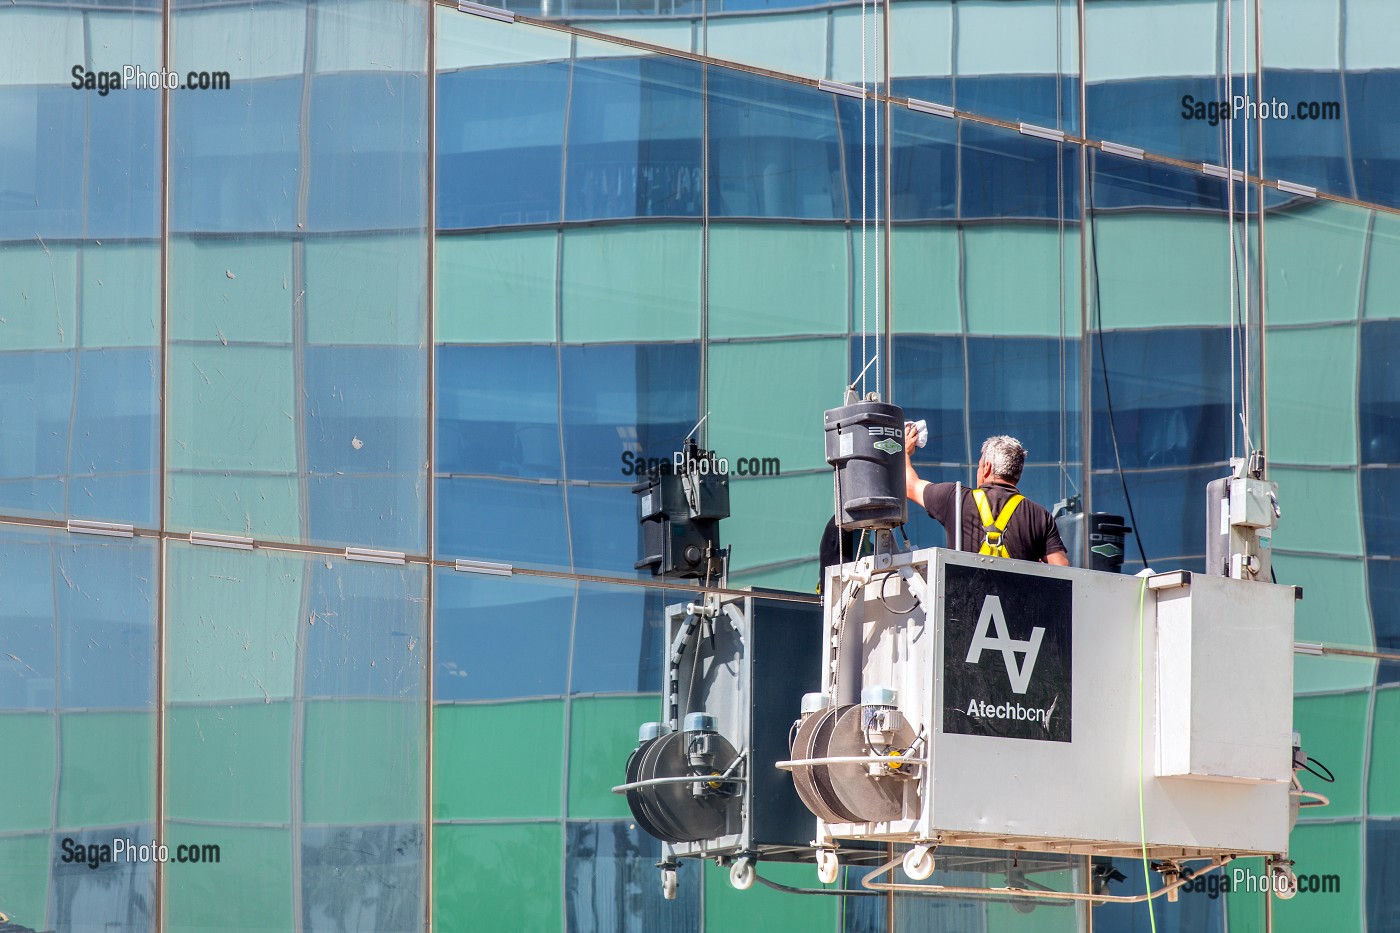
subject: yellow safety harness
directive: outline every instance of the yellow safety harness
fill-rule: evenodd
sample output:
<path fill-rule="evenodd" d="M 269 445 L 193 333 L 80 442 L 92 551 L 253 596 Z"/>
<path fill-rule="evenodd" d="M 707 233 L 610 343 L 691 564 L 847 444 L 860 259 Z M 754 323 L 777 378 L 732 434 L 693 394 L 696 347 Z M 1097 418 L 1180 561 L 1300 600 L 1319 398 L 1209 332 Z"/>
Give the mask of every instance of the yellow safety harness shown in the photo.
<path fill-rule="evenodd" d="M 994 520 L 988 497 L 984 490 L 979 488 L 971 491 L 983 525 L 985 538 L 979 553 L 983 555 L 1010 557 L 1002 541 L 1005 530 L 1014 512 L 1025 497 L 1020 494 L 1013 495 L 1002 508 L 1000 513 Z"/>

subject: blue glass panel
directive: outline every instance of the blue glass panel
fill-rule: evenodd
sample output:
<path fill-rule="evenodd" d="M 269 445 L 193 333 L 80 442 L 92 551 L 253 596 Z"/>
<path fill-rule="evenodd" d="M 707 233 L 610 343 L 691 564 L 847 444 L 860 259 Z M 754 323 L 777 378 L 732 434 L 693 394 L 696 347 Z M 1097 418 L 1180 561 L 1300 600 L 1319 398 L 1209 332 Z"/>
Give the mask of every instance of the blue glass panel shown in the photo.
<path fill-rule="evenodd" d="M 80 350 L 76 404 L 73 413 L 69 470 L 73 476 L 69 510 L 78 517 L 124 521 L 148 527 L 156 524 L 156 493 L 158 468 L 159 354 L 155 349 Z"/>
<path fill-rule="evenodd" d="M 401 566 L 342 561 L 311 561 L 307 617 L 317 621 L 303 629 L 304 692 L 306 696 L 420 698 L 424 695 L 427 576 L 421 565 Z"/>
<path fill-rule="evenodd" d="M 664 900 L 656 866 L 661 856 L 660 843 L 627 821 L 605 822 L 568 822 L 565 901 L 567 928 L 571 933 L 677 933 L 700 930 L 701 864 L 691 858 L 680 861 L 676 901 Z"/>
<path fill-rule="evenodd" d="M 709 77 L 710 185 L 711 215 L 729 217 L 845 218 L 848 212 L 846 187 L 842 180 L 841 136 L 837 125 L 836 102 L 840 97 L 796 84 L 713 67 Z"/>
<path fill-rule="evenodd" d="M 1228 112 L 1229 91 L 1223 78 L 1172 76 L 1087 84 L 1086 104 L 1090 136 L 1138 147 L 1154 153 L 1185 159 L 1224 164 L 1227 122 L 1220 114 Z M 1236 168 L 1244 166 L 1245 122 L 1242 115 L 1233 132 Z M 1257 144 L 1251 129 L 1248 145 L 1251 166 L 1257 166 Z M 1236 77 L 1233 83 L 1238 94 L 1245 94 L 1243 78 Z M 1209 117 L 1210 103 L 1217 103 L 1215 120 L 1213 126 Z M 1249 93 L 1251 99 L 1256 97 L 1251 80 Z"/>
<path fill-rule="evenodd" d="M 1093 350 L 1094 448 L 1093 459 L 1096 464 L 1116 463 L 1104 386 L 1103 360 L 1107 361 L 1118 449 L 1124 469 L 1208 463 L 1222 460 L 1230 446 L 1230 346 L 1228 329 L 1182 328 L 1166 330 L 1104 332 L 1101 356 L 1096 336 Z M 1204 545 L 1198 541 L 1193 545 L 1192 553 Z"/>
<path fill-rule="evenodd" d="M 1198 565 L 1189 564 L 1179 558 L 1202 558 L 1205 550 L 1205 504 L 1203 491 L 1208 482 L 1226 474 L 1224 466 L 1206 466 L 1197 468 L 1125 473 L 1125 478 L 1135 511 L 1134 534 L 1140 541 L 1154 569 L 1160 572 L 1176 569 L 1199 569 Z M 1121 482 L 1116 472 L 1096 470 L 1092 477 L 1093 509 L 1128 516 Z M 1130 541 L 1127 545 L 1129 556 L 1135 556 L 1138 548 Z"/>
<path fill-rule="evenodd" d="M 435 599 L 434 652 L 434 699 L 441 701 L 486 700 L 564 695 L 568 676 L 570 633 L 575 600 L 574 584 L 463 573 L 439 569 Z"/>
<path fill-rule="evenodd" d="M 1371 559 L 1367 564 L 1369 597 L 1377 651 L 1400 653 L 1400 559 Z M 1400 681 L 1400 663 L 1389 662 L 1379 665 L 1377 676 L 1378 683 L 1392 683 Z"/>
<path fill-rule="evenodd" d="M 233 81 L 230 89 L 214 93 L 178 93 L 170 95 L 170 209 L 172 231 L 295 231 L 299 180 L 299 134 L 302 78 L 291 78 Z"/>
<path fill-rule="evenodd" d="M 360 230 L 422 227 L 426 212 L 426 93 L 422 76 L 404 73 L 318 74 L 312 81 L 310 153 L 312 161 L 307 212 L 309 230 Z M 408 17 L 410 28 L 418 23 L 417 17 Z"/>
<path fill-rule="evenodd" d="M 472 347 L 442 346 L 437 348 L 436 452 L 435 472 L 439 474 L 482 474 L 546 478 L 562 476 L 558 420 L 559 400 L 557 351 L 553 346 Z"/>
<path fill-rule="evenodd" d="M 572 693 L 647 692 L 661 690 L 665 632 L 664 609 L 667 602 L 682 601 L 683 594 L 660 591 L 630 587 L 606 587 L 584 584 L 580 588 L 570 682 Z"/>
<path fill-rule="evenodd" d="M 0 354 L 0 509 L 13 514 L 64 516 L 69 428 L 75 379 L 75 352 L 37 351 Z"/>
<path fill-rule="evenodd" d="M 1368 554 L 1395 556 L 1400 556 L 1400 467 L 1378 468 L 1371 467 L 1360 470 L 1363 524 L 1366 550 Z"/>
<path fill-rule="evenodd" d="M 74 832 L 54 839 L 49 914 L 54 930 L 149 930 L 155 927 L 152 911 L 154 906 L 156 862 L 126 861 L 125 853 L 94 868 L 87 862 L 63 862 L 65 839 L 72 839 L 72 848 L 95 846 L 112 846 L 115 838 L 138 846 L 151 844 L 155 835 L 150 823 L 112 828 Z"/>
<path fill-rule="evenodd" d="M 0 632 L 4 633 L 4 647 L 0 654 L 0 709 L 52 709 L 55 701 L 56 670 L 54 593 L 52 575 L 53 554 L 50 548 L 55 537 L 38 532 L 7 528 L 0 532 L 0 589 L 6 596 L 0 603 Z"/>
<path fill-rule="evenodd" d="M 1327 193 L 1352 195 L 1346 123 L 1341 117 L 1342 86 L 1341 75 L 1334 71 L 1291 71 L 1266 68 L 1264 74 L 1264 98 L 1289 102 L 1291 120 L 1263 120 L 1266 176 L 1314 186 Z M 1296 105 L 1302 102 L 1337 102 L 1338 111 L 1336 120 L 1305 119 L 1319 115 L 1310 110 L 1305 113 Z"/>
<path fill-rule="evenodd" d="M 1356 183 L 1356 198 L 1393 206 L 1400 204 L 1400 127 L 1394 119 L 1394 101 L 1400 97 L 1400 69 L 1347 73 L 1346 78 L 1347 127 L 1350 132 L 1350 147 Z"/>
<path fill-rule="evenodd" d="M 1063 215 L 1067 220 L 1078 216 L 1078 159 L 1069 148 L 1059 143 L 1022 135 L 1009 130 L 964 121 L 961 126 L 962 218 L 1025 218 L 1056 219 Z"/>
<path fill-rule="evenodd" d="M 894 220 L 941 219 L 954 217 L 956 213 L 957 122 L 900 108 L 892 108 L 891 150 L 891 212 Z M 930 100 L 945 101 L 947 96 L 929 96 Z"/>
<path fill-rule="evenodd" d="M 440 73 L 438 78 L 437 117 L 437 228 L 460 229 L 514 224 L 558 222 L 560 216 L 565 108 L 569 92 L 569 62 L 551 62 Z"/>
<path fill-rule="evenodd" d="M 641 533 L 637 516 L 637 498 L 631 491 L 631 486 L 592 486 L 570 485 L 568 492 L 569 515 L 575 568 L 581 572 L 599 572 L 630 577 L 638 574 L 633 565 L 641 555 Z"/>
<path fill-rule="evenodd" d="M 1400 320 L 1365 321 L 1362 325 L 1359 397 L 1360 452 L 1362 463 L 1400 463 Z"/>
<path fill-rule="evenodd" d="M 575 64 L 570 102 L 566 218 L 570 220 L 651 216 L 698 216 L 702 209 L 703 192 L 701 140 L 703 129 L 701 66 L 686 60 L 653 57 L 580 60 Z"/>
<path fill-rule="evenodd" d="M 906 416 L 914 420 L 926 420 L 928 427 L 928 444 L 914 454 L 916 461 L 961 463 L 969 459 L 965 423 L 964 341 L 962 337 L 896 336 L 894 340 L 894 401 L 905 409 Z"/>
<path fill-rule="evenodd" d="M 1400 901 L 1388 894 L 1395 884 L 1400 883 L 1400 820 L 1368 820 L 1366 826 L 1364 877 L 1366 881 L 1366 921 L 1368 930 L 1387 930 L 1400 929 Z"/>
<path fill-rule="evenodd" d="M 0 150 L 0 239 L 32 240 L 37 236 L 48 238 L 77 238 L 83 235 L 85 141 L 87 137 L 88 97 L 98 101 L 98 91 L 76 91 L 67 83 L 56 86 L 0 87 L 0 125 L 7 127 L 5 144 Z M 108 94 L 103 101 L 139 94 Z M 54 75 L 53 80 L 61 80 L 65 75 Z"/>
<path fill-rule="evenodd" d="M 437 480 L 437 529 L 438 551 L 443 557 L 466 557 L 557 568 L 569 566 L 569 542 L 565 523 L 563 491 L 559 485 L 530 482 L 454 478 Z"/>
<path fill-rule="evenodd" d="M 568 346 L 562 349 L 564 436 L 569 478 L 630 482 L 636 458 L 670 458 L 698 420 L 699 344 L 668 344 Z"/>
<path fill-rule="evenodd" d="M 302 930 L 335 933 L 351 929 L 371 929 L 388 933 L 415 933 L 424 927 L 423 875 L 425 870 L 425 831 L 418 825 L 384 825 L 380 826 L 306 827 L 301 832 L 301 884 Z"/>
<path fill-rule="evenodd" d="M 1091 150 L 1089 154 L 1094 183 L 1090 191 L 1092 207 L 1100 210 L 1133 207 L 1202 208 L 1223 211 L 1227 208 L 1228 190 L 1223 180 L 1196 172 L 1183 171 L 1179 168 L 1146 161 L 1139 161 Z"/>
<path fill-rule="evenodd" d="M 56 563 L 43 582 L 52 582 L 60 625 L 59 650 L 62 678 L 58 693 L 62 708 L 145 708 L 154 704 L 156 639 L 155 616 L 156 545 L 146 538 L 114 543 L 71 545 L 55 548 Z M 48 550 L 37 542 L 29 546 L 42 555 Z"/>
<path fill-rule="evenodd" d="M 87 138 L 93 157 L 88 159 L 88 188 L 84 202 L 86 209 L 86 234 L 89 238 L 158 236 L 159 230 L 161 136 L 160 127 L 161 94 L 134 90 L 102 97 L 92 91 L 72 96 L 85 98 L 89 104 Z M 153 37 L 158 35 L 158 22 L 152 18 L 144 21 L 146 31 Z"/>
<path fill-rule="evenodd" d="M 968 403 L 971 455 L 976 458 L 985 437 L 1007 433 L 1019 439 L 1028 451 L 1028 462 L 1046 463 L 1079 458 L 1078 431 L 1067 429 L 1062 453 L 1060 439 L 1062 402 L 1065 419 L 1073 419 L 1079 408 L 1078 341 L 1067 341 L 1062 353 L 1058 339 L 1026 338 L 968 337 L 968 369 L 972 387 Z M 1062 383 L 1061 366 L 1065 370 Z"/>

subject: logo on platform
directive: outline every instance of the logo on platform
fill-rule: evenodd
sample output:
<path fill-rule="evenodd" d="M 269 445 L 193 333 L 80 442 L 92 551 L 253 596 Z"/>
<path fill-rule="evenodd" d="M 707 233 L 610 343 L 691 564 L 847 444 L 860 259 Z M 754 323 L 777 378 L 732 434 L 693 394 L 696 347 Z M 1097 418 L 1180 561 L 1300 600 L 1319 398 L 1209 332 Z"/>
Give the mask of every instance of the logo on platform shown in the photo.
<path fill-rule="evenodd" d="M 1072 734 L 1072 581 L 1019 570 L 950 564 L 944 566 L 943 731 L 948 733 L 1069 742 Z"/>
<path fill-rule="evenodd" d="M 1010 637 L 999 597 L 995 595 L 988 595 L 985 600 L 965 662 L 972 664 L 980 663 L 983 650 L 997 651 L 1001 653 L 1012 689 L 1016 694 L 1025 694 L 1038 656 L 1045 631 L 1044 627 L 1034 627 L 1028 640 L 1018 640 Z M 1018 664 L 1016 656 L 1018 652 L 1024 655 L 1023 660 Z M 995 638 L 989 633 L 995 630 Z"/>

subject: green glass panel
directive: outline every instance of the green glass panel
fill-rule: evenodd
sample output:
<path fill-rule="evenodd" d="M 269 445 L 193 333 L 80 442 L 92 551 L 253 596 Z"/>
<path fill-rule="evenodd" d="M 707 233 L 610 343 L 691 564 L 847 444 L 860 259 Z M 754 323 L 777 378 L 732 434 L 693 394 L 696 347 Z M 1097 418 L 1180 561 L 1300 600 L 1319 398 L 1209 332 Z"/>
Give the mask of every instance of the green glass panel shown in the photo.
<path fill-rule="evenodd" d="M 962 332 L 961 312 L 958 285 L 959 279 L 958 232 L 953 227 L 899 227 L 892 232 L 892 291 L 890 296 L 894 331 L 900 333 L 958 334 Z"/>
<path fill-rule="evenodd" d="M 849 367 L 845 339 L 824 339 L 712 344 L 709 349 L 709 402 L 708 439 L 710 446 L 732 462 L 737 457 L 779 457 L 784 475 L 801 469 L 825 469 L 822 411 L 840 405 Z"/>
<path fill-rule="evenodd" d="M 1368 787 L 1368 812 L 1376 815 L 1400 816 L 1400 688 L 1376 689 L 1372 719 Z"/>
<path fill-rule="evenodd" d="M 1366 894 L 1362 872 L 1362 826 L 1358 823 L 1330 825 L 1300 825 L 1291 833 L 1289 854 L 1300 883 L 1299 893 L 1290 900 L 1273 899 L 1273 933 L 1315 933 L 1319 931 L 1355 931 L 1363 929 L 1363 913 Z M 1263 895 L 1245 895 L 1259 898 Z"/>
<path fill-rule="evenodd" d="M 155 817 L 155 717 L 153 713 L 121 712 L 73 712 L 60 715 L 62 770 L 59 786 L 58 827 L 71 829 L 148 822 Z"/>
<path fill-rule="evenodd" d="M 0 351 L 73 347 L 77 340 L 76 315 L 77 293 L 77 248 L 72 246 L 40 243 L 6 244 L 0 248 Z"/>
<path fill-rule="evenodd" d="M 166 628 L 167 650 L 167 699 L 172 702 L 245 699 L 270 700 L 292 696 L 306 558 L 262 550 L 250 552 L 170 543 L 168 547 L 167 568 L 168 582 Z M 314 617 L 308 616 L 306 625 L 315 624 Z"/>
<path fill-rule="evenodd" d="M 558 700 L 492 704 L 439 705 L 434 708 L 433 766 L 434 770 L 434 819 L 507 819 L 560 817 L 562 805 L 562 759 L 564 744 L 564 703 Z M 502 767 L 488 763 L 487 756 L 516 749 L 523 755 L 519 767 L 509 768 L 509 780 L 502 780 Z"/>
<path fill-rule="evenodd" d="M 1077 237 L 1067 230 L 1063 244 L 1056 228 L 1025 225 L 992 225 L 964 230 L 965 280 L 968 326 L 969 333 L 1059 336 L 1062 316 L 1066 333 L 1077 330 L 1079 303 L 1077 284 L 1079 264 Z"/>
<path fill-rule="evenodd" d="M 627 818 L 630 812 L 624 796 L 610 793 L 611 787 L 621 783 L 627 757 L 637 744 L 638 729 L 642 723 L 656 720 L 660 713 L 660 698 L 654 695 L 636 697 L 591 697 L 574 699 L 570 708 L 568 815 L 571 819 Z"/>
<path fill-rule="evenodd" d="M 1357 316 L 1370 210 L 1318 200 L 1300 210 L 1276 211 L 1267 215 L 1267 319 L 1270 325 L 1322 321 L 1355 321 Z"/>
<path fill-rule="evenodd" d="M 168 458 L 171 469 L 290 472 L 296 468 L 295 423 L 299 402 L 293 389 L 293 354 L 290 348 L 213 345 L 172 347 L 169 353 L 170 383 Z"/>
<path fill-rule="evenodd" d="M 650 224 L 639 226 L 611 226 L 570 230 L 563 235 L 562 306 L 563 339 L 568 342 L 677 340 L 698 338 L 700 330 L 701 225 Z"/>
<path fill-rule="evenodd" d="M 88 242 L 82 251 L 81 342 L 86 347 L 156 346 L 160 340 L 160 302 L 158 288 L 160 273 L 160 252 L 155 244 L 102 244 Z"/>
<path fill-rule="evenodd" d="M 422 821 L 425 777 L 423 764 L 426 739 L 425 705 L 409 701 L 338 700 L 306 704 L 303 761 L 303 812 L 307 823 L 409 823 Z M 480 756 L 476 767 L 488 766 Z M 374 754 L 366 754 L 366 748 L 374 748 Z"/>
<path fill-rule="evenodd" d="M 1400 216 L 1377 210 L 1371 234 L 1370 250 L 1367 266 L 1364 314 L 1367 319 L 1400 318 Z"/>
<path fill-rule="evenodd" d="M 10 923 L 36 930 L 51 929 L 46 921 L 51 863 L 56 847 L 52 836 L 46 833 L 37 835 L 13 836 L 0 836 L 0 908 L 10 919 Z"/>
<path fill-rule="evenodd" d="M 306 339 L 314 344 L 420 346 L 426 336 L 426 242 L 417 234 L 314 239 L 306 243 Z"/>
<path fill-rule="evenodd" d="M 1098 217 L 1093 225 L 1097 238 L 1098 294 L 1104 328 L 1131 327 L 1208 326 L 1229 324 L 1225 305 L 1229 294 L 1228 239 L 1224 222 L 1216 217 L 1154 213 Z"/>
<path fill-rule="evenodd" d="M 1270 468 L 1269 479 L 1278 483 L 1283 514 L 1272 544 L 1277 549 L 1356 555 L 1363 554 L 1356 470 L 1303 470 L 1276 466 Z"/>
<path fill-rule="evenodd" d="M 442 825 L 434 826 L 432 928 L 439 933 L 479 933 L 483 931 L 554 931 L 562 928 L 563 883 L 560 867 L 564 849 L 562 825 L 558 823 Z"/>
<path fill-rule="evenodd" d="M 53 714 L 45 712 L 29 713 L 0 713 L 0 749 L 15 751 L 22 750 L 23 766 L 7 768 L 4 793 L 0 793 L 0 833 L 32 829 L 48 830 L 52 824 L 51 804 L 54 791 L 55 742 Z M 0 882 L 0 892 L 8 889 Z"/>
<path fill-rule="evenodd" d="M 704 865 L 704 929 L 710 933 L 765 933 L 776 930 L 831 931 L 839 929 L 841 898 L 812 896 L 801 897 L 774 890 L 757 883 L 748 891 L 737 891 L 729 883 L 729 870 L 707 861 Z M 764 878 L 793 887 L 819 888 L 815 868 L 810 864 L 791 864 L 764 862 L 758 868 Z"/>
<path fill-rule="evenodd" d="M 1294 730 L 1300 734 L 1303 749 L 1309 756 L 1325 765 L 1336 777 L 1336 783 L 1326 784 L 1306 773 L 1301 776 L 1304 788 L 1324 793 L 1331 801 L 1329 806 L 1302 811 L 1300 819 L 1313 818 L 1331 820 L 1360 814 L 1362 788 L 1365 782 L 1364 759 L 1370 697 L 1369 690 L 1352 693 L 1318 696 L 1296 697 L 1294 705 Z"/>
<path fill-rule="evenodd" d="M 816 472 L 791 476 L 730 480 L 731 515 L 723 527 L 723 543 L 733 547 L 732 568 L 737 572 L 793 560 L 799 560 L 800 590 L 810 592 L 815 587 L 817 577 L 816 560 L 822 535 L 831 513 L 833 494 L 831 472 Z"/>
<path fill-rule="evenodd" d="M 1274 462 L 1314 464 L 1354 464 L 1357 457 L 1357 389 L 1355 381 L 1357 370 L 1357 336 L 1354 326 L 1270 331 L 1268 338 L 1269 374 L 1267 390 L 1271 455 Z"/>
<path fill-rule="evenodd" d="M 438 237 L 435 265 L 437 279 L 435 340 L 445 343 L 549 342 L 556 338 L 556 277 L 558 234 L 552 230 Z"/>
<path fill-rule="evenodd" d="M 1366 597 L 1365 566 L 1361 560 L 1280 554 L 1275 557 L 1274 572 L 1280 583 L 1304 587 L 1304 598 L 1295 604 L 1295 631 L 1297 640 L 1369 649 L 1373 646 L 1372 627 Z"/>
<path fill-rule="evenodd" d="M 1317 656 L 1294 653 L 1294 691 L 1296 695 L 1368 688 L 1373 682 L 1375 677 L 1376 661 L 1370 659 L 1335 655 Z"/>
<path fill-rule="evenodd" d="M 292 246 L 288 240 L 242 241 L 219 238 L 204 240 L 174 239 L 170 245 L 169 290 L 170 337 L 174 340 L 218 341 L 222 343 L 258 342 L 287 344 L 292 340 L 293 289 Z"/>
<path fill-rule="evenodd" d="M 748 571 L 732 571 L 729 579 L 732 586 L 739 588 L 748 587 L 759 587 L 805 593 L 814 592 L 817 578 L 815 556 L 812 559 L 791 565 L 765 569 L 761 568 Z"/>
<path fill-rule="evenodd" d="M 257 702 L 213 707 L 173 707 L 166 713 L 166 807 L 169 818 L 207 821 L 285 823 L 291 819 L 291 754 L 292 706 L 289 702 L 265 703 Z"/>
<path fill-rule="evenodd" d="M 166 844 L 172 851 L 179 845 L 218 845 L 217 863 L 170 863 L 166 864 L 165 929 L 187 931 L 265 931 L 297 929 L 293 903 L 292 834 L 286 829 L 172 824 L 167 825 Z"/>
<path fill-rule="evenodd" d="M 172 472 L 166 477 L 167 525 L 170 530 L 216 531 L 277 541 L 299 541 L 300 510 L 299 482 L 294 475 L 231 475 L 223 473 L 206 473 Z"/>
<path fill-rule="evenodd" d="M 844 227 L 785 224 L 711 224 L 709 247 L 709 334 L 713 337 L 737 337 L 846 332 L 851 292 L 848 237 Z"/>

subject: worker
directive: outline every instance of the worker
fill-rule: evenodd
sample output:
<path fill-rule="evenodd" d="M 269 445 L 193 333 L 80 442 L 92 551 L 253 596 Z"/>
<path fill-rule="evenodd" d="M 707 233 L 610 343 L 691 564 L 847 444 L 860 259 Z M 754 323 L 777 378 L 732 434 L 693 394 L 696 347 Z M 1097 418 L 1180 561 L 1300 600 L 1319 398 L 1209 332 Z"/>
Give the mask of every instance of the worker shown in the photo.
<path fill-rule="evenodd" d="M 977 469 L 976 488 L 971 488 L 948 482 L 934 483 L 920 479 L 912 464 L 912 451 L 918 442 L 918 432 L 914 425 L 906 423 L 904 444 L 906 456 L 906 495 L 913 502 L 922 507 L 949 532 L 949 545 L 952 546 L 959 507 L 957 499 L 961 488 L 961 549 L 970 552 L 1066 566 L 1070 563 L 1053 519 L 1046 509 L 1024 497 L 1016 488 L 1024 467 L 1026 451 L 1017 439 L 1004 435 L 989 437 L 983 443 Z"/>

